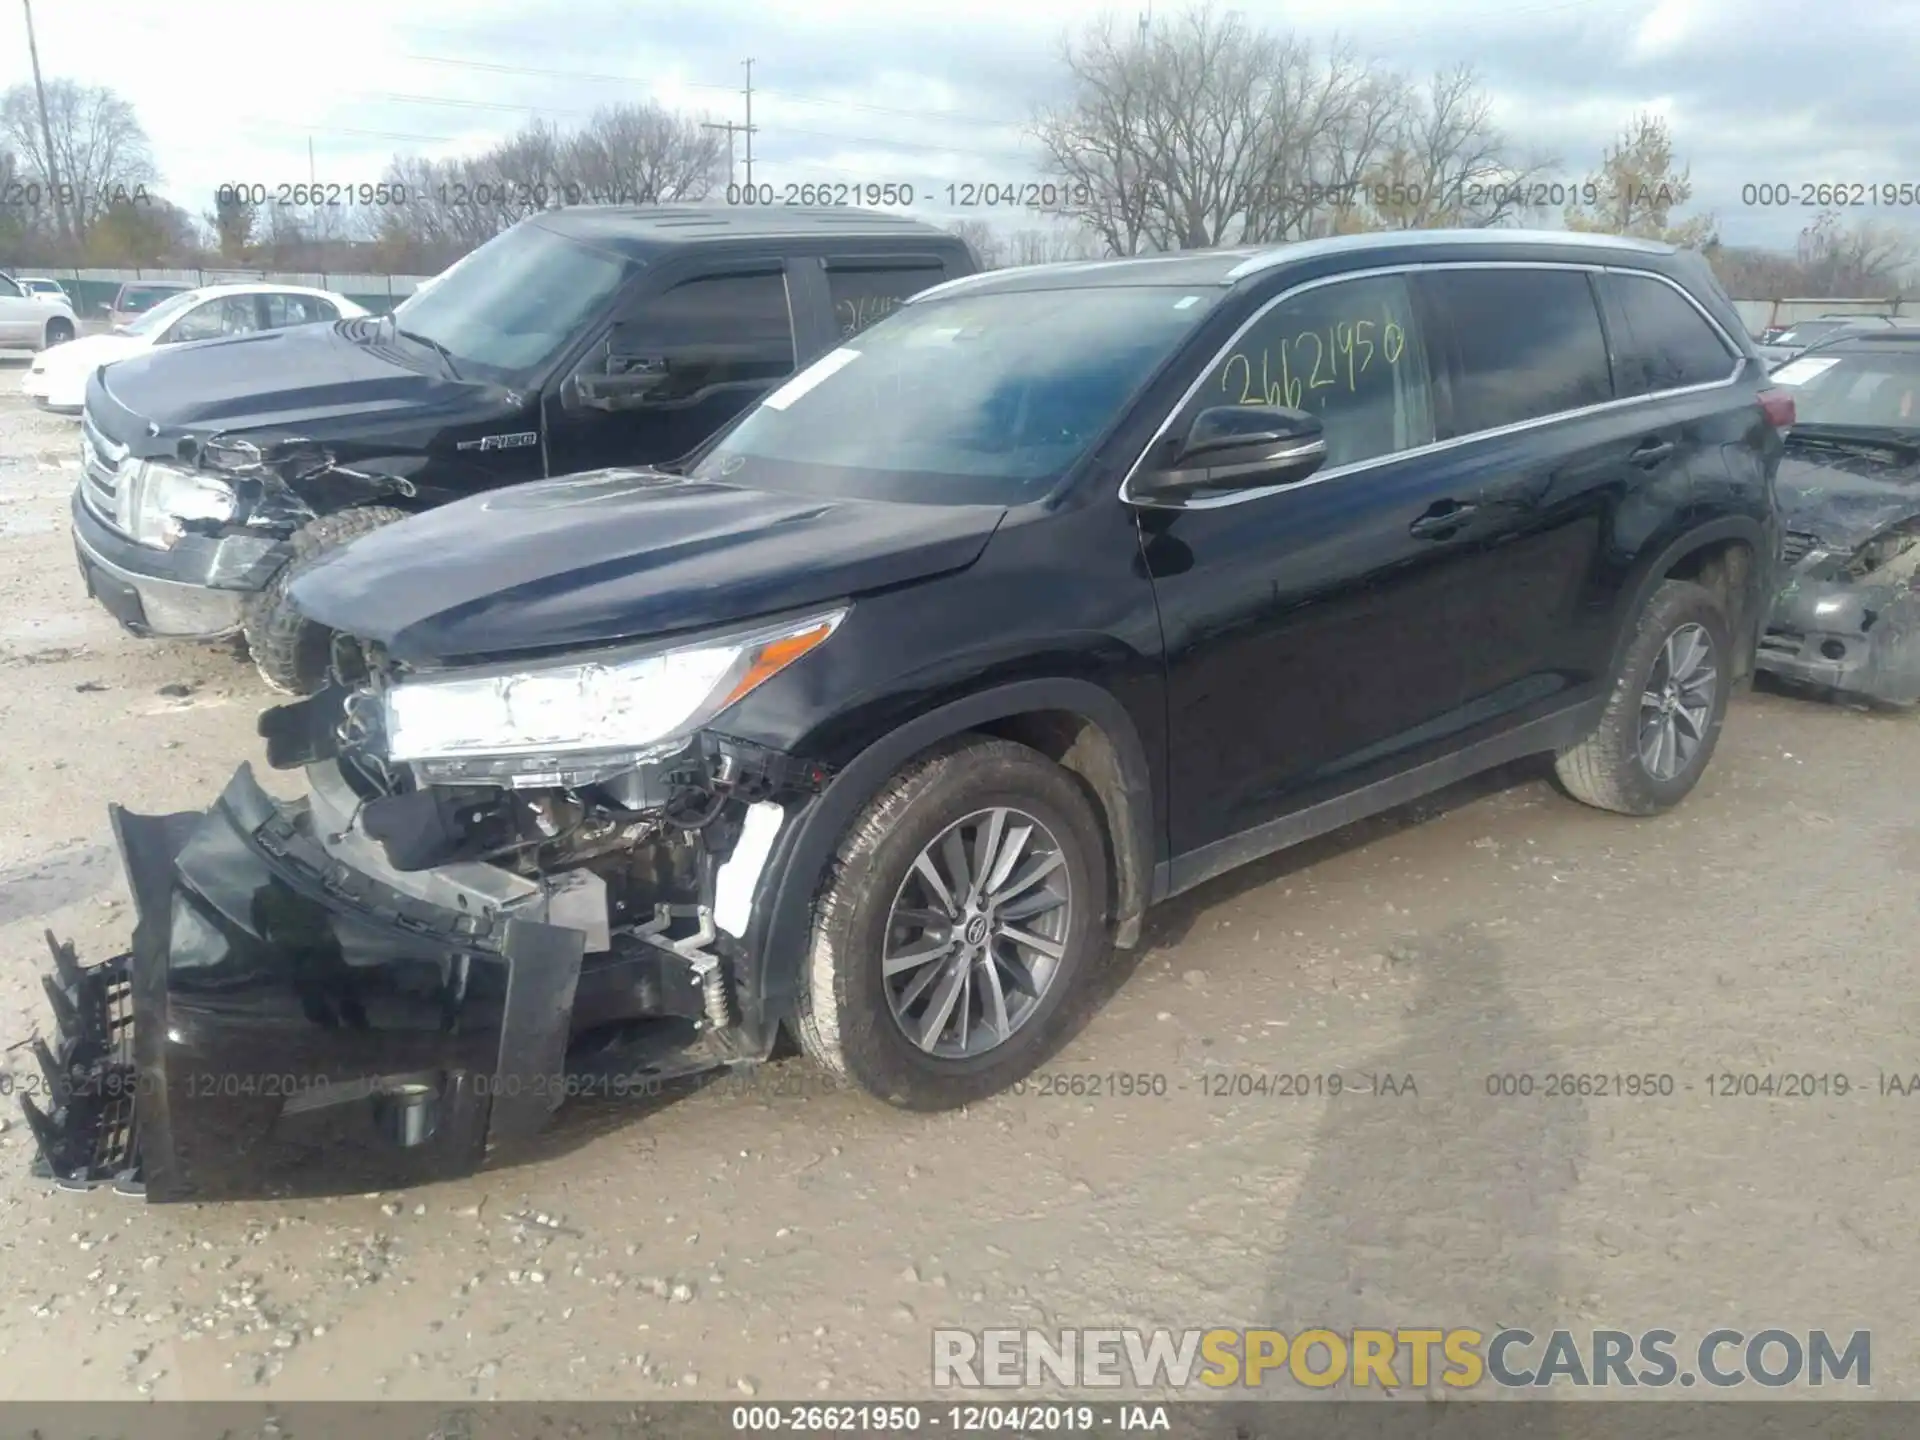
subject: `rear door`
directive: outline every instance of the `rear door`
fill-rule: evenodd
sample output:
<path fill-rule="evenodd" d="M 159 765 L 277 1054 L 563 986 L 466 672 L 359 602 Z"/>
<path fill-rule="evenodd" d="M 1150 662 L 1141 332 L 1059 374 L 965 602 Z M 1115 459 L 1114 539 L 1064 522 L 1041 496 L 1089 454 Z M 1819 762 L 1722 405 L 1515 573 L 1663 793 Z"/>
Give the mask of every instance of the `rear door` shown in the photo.
<path fill-rule="evenodd" d="M 795 326 L 785 261 L 774 258 L 710 262 L 667 279 L 664 289 L 648 287 L 625 302 L 607 334 L 596 341 L 567 377 L 646 374 L 658 379 L 644 394 L 621 399 L 612 410 L 583 401 L 574 383 L 551 386 L 545 401 L 548 473 L 556 475 L 610 466 L 657 464 L 678 459 L 795 371 Z"/>
<path fill-rule="evenodd" d="M 1428 528 L 1435 544 L 1464 552 L 1463 565 L 1478 581 L 1448 594 L 1446 608 L 1461 660 L 1456 701 L 1467 724 L 1462 741 L 1499 732 L 1572 703 L 1607 675 L 1617 574 L 1611 544 L 1623 508 L 1642 485 L 1656 481 L 1675 446 L 1670 427 L 1651 407 L 1619 404 L 1593 268 L 1534 263 L 1435 266 L 1415 276 L 1425 333 L 1433 347 L 1439 438 L 1449 447 L 1435 462 L 1435 477 L 1460 524 L 1454 530 Z"/>
<path fill-rule="evenodd" d="M 10 277 L 0 276 L 0 344 L 11 346 L 26 346 L 38 343 L 39 329 L 44 312 L 36 308 L 37 303 L 30 299 Z"/>

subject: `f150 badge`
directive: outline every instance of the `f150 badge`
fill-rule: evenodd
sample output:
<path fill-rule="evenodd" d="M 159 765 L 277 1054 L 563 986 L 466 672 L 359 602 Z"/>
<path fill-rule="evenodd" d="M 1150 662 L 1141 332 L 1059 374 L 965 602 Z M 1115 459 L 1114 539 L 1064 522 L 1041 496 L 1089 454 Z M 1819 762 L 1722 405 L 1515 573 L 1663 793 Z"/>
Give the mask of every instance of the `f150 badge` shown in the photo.
<path fill-rule="evenodd" d="M 456 448 L 462 451 L 476 450 L 488 451 L 528 447 L 538 445 L 539 435 L 537 431 L 484 436 L 476 439 L 458 442 Z"/>

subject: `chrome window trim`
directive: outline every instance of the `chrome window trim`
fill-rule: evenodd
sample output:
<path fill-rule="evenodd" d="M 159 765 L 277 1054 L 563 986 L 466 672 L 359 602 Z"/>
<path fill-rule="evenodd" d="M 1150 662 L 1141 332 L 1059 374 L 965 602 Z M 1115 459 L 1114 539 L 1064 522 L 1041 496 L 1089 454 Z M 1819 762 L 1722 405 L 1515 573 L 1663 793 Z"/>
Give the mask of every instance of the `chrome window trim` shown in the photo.
<path fill-rule="evenodd" d="M 1655 271 L 1597 261 L 1457 261 L 1433 259 L 1391 266 L 1349 271 L 1302 282 L 1265 301 L 1209 359 L 1132 463 L 1119 486 L 1118 497 L 1124 504 L 1149 509 L 1200 510 L 1226 507 L 1361 473 L 1410 458 L 1439 454 L 1464 445 L 1520 433 L 1570 420 L 1732 386 L 1737 382 L 1748 358 L 1720 324 L 1684 286 Z M 1733 353 L 1732 371 L 1722 380 L 1619 398 L 1443 440 L 1320 471 L 1303 479 L 1209 498 L 1184 501 L 1140 499 L 1128 490 L 1148 455 L 1161 443 L 1216 367 L 1269 311 L 1292 297 L 1320 287 L 1361 279 L 1409 275 L 1443 269 L 1550 269 L 1592 274 L 1616 273 L 1656 279 L 1683 295 Z"/>

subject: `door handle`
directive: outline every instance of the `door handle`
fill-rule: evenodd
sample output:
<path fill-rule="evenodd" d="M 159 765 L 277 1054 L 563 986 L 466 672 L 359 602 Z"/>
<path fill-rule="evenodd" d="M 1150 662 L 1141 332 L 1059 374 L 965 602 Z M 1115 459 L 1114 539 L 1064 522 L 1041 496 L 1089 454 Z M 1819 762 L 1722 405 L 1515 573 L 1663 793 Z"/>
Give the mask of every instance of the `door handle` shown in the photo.
<path fill-rule="evenodd" d="M 1665 440 L 1646 439 L 1629 456 L 1630 461 L 1637 466 L 1650 469 L 1673 454 L 1676 448 L 1673 442 Z"/>
<path fill-rule="evenodd" d="M 1428 539 L 1447 539 L 1468 519 L 1477 512 L 1478 505 L 1451 500 L 1443 500 L 1437 502 L 1409 525 L 1409 534 L 1415 538 Z"/>

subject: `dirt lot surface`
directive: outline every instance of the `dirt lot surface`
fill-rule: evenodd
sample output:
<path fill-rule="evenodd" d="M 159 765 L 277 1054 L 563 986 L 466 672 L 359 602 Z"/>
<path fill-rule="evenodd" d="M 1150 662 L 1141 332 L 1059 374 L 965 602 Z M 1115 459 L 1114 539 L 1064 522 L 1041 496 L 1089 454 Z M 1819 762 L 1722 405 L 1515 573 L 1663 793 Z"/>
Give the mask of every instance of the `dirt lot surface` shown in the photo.
<path fill-rule="evenodd" d="M 1872 1329 L 1874 1395 L 1920 1397 L 1915 1309 L 1920 1099 L 1881 1095 L 1880 1074 L 1920 1072 L 1914 956 L 1920 925 L 1920 722 L 1762 692 L 1738 698 L 1711 773 L 1678 813 L 1640 823 L 1582 809 L 1524 766 L 1216 882 L 1155 914 L 1143 953 L 1115 967 L 1113 996 L 1046 1073 L 1101 1091 L 1122 1071 L 1159 1095 L 1024 1093 L 942 1117 L 900 1115 L 826 1085 L 798 1059 L 651 1108 L 564 1116 L 539 1162 L 430 1190 L 324 1202 L 174 1208 L 50 1191 L 26 1177 L 30 1143 L 17 1117 L 0 1136 L 0 1397 L 847 1397 L 928 1394 L 931 1326 L 1309 1325 L 1598 1327 Z M 25 410 L 0 364 L 0 1045 L 47 1023 L 36 982 L 50 926 L 94 959 L 126 944 L 131 913 L 108 832 L 107 802 L 155 812 L 203 807 L 242 759 L 265 767 L 252 724 L 266 692 L 231 654 L 131 640 L 82 595 L 63 514 L 75 476 L 74 424 Z M 1489 1074 L 1670 1074 L 1674 1093 L 1648 1098 L 1494 1098 Z M 1711 1096 L 1708 1075 L 1845 1075 L 1847 1097 Z M 1250 1093 L 1291 1074 L 1343 1077 L 1339 1098 Z"/>

